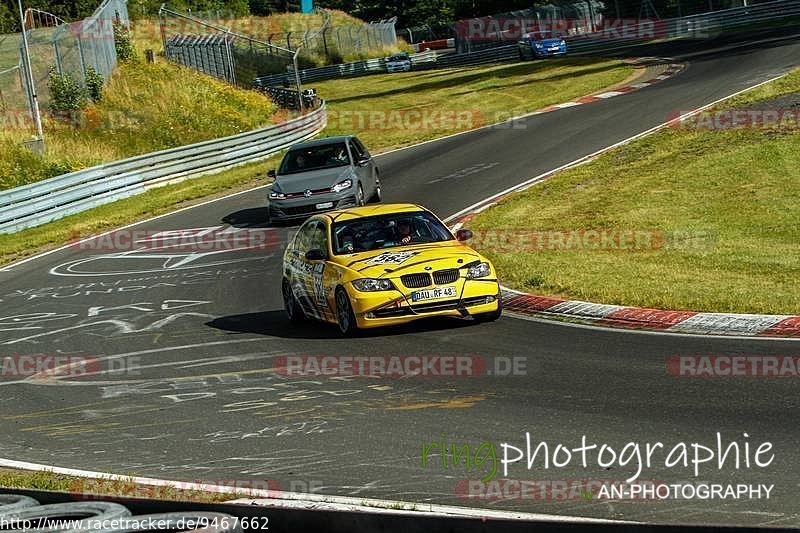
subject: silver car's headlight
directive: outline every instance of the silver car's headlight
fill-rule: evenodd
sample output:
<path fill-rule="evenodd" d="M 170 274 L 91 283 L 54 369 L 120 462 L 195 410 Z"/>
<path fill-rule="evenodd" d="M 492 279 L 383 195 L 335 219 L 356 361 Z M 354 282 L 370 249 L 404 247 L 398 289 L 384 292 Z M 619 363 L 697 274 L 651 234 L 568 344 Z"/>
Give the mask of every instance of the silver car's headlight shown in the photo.
<path fill-rule="evenodd" d="M 271 190 L 269 194 L 269 198 L 272 199 L 276 199 L 280 200 L 286 198 L 286 196 L 284 193 L 277 191 Z"/>
<path fill-rule="evenodd" d="M 468 267 L 467 276 L 468 279 L 472 279 L 484 277 L 491 275 L 491 268 L 488 262 L 479 262 L 473 264 Z"/>
<path fill-rule="evenodd" d="M 370 292 L 390 290 L 394 289 L 394 286 L 391 281 L 386 279 L 364 278 L 354 280 L 353 284 L 356 289 L 363 292 Z"/>
<path fill-rule="evenodd" d="M 331 187 L 331 192 L 337 193 L 350 188 L 353 184 L 353 181 L 351 179 L 347 179 L 338 183 Z"/>

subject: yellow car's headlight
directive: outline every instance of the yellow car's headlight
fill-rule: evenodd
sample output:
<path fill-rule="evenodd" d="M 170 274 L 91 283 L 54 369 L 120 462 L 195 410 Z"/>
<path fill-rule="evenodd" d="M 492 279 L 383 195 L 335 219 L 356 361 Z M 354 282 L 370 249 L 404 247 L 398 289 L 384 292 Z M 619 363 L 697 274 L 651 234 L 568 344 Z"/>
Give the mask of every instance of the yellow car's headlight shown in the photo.
<path fill-rule="evenodd" d="M 491 275 L 491 268 L 488 262 L 477 262 L 466 266 L 468 267 L 467 274 L 467 279 L 472 279 L 484 277 Z"/>
<path fill-rule="evenodd" d="M 364 292 L 370 292 L 392 290 L 394 286 L 391 281 L 386 279 L 363 278 L 361 279 L 357 279 L 353 281 L 353 286 L 358 290 Z"/>

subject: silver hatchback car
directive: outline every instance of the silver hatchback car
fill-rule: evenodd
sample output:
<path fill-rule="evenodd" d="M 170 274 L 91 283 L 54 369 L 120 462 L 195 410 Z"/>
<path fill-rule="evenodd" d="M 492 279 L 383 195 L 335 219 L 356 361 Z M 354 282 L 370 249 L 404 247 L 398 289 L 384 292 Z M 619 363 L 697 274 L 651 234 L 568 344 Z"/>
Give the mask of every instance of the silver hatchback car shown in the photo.
<path fill-rule="evenodd" d="M 339 136 L 303 142 L 292 146 L 285 155 L 277 171 L 271 169 L 268 174 L 274 181 L 269 190 L 267 207 L 269 221 L 286 221 L 296 219 L 304 219 L 316 213 L 348 207 L 361 206 L 368 202 L 379 202 L 381 198 L 381 188 L 378 169 L 372 157 L 362 143 L 354 136 Z"/>

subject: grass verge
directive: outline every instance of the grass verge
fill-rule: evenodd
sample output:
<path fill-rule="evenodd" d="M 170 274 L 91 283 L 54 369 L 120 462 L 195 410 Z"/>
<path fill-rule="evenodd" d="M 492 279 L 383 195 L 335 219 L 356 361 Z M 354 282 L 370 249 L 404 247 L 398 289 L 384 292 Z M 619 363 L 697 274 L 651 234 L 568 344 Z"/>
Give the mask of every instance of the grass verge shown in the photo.
<path fill-rule="evenodd" d="M 628 77 L 633 71 L 633 66 L 618 61 L 577 58 L 565 58 L 553 60 L 507 63 L 489 66 L 446 69 L 372 76 L 353 79 L 330 80 L 311 84 L 329 104 L 330 118 L 326 134 L 357 133 L 369 148 L 385 150 L 431 139 L 486 125 L 601 90 Z"/>
<path fill-rule="evenodd" d="M 631 67 L 617 62 L 592 62 L 574 59 L 549 62 L 536 62 L 405 74 L 379 75 L 353 80 L 340 80 L 317 85 L 323 98 L 331 95 L 332 122 L 324 134 L 358 133 L 374 153 L 460 131 L 444 127 L 425 129 L 413 128 L 381 129 L 352 127 L 337 118 L 343 110 L 368 110 L 386 113 L 400 109 L 409 110 L 419 103 L 429 110 L 452 110 L 475 109 L 483 109 L 485 123 L 567 100 L 605 87 L 626 78 L 632 71 Z M 80 235 L 88 235 L 171 211 L 197 201 L 264 184 L 264 169 L 274 167 L 278 160 L 273 159 L 218 174 L 152 190 L 144 194 L 14 234 L 0 236 L 0 264 L 11 262 L 69 241 Z M 461 129 L 478 126 L 483 123 L 461 125 Z M 369 86 L 364 86 L 364 79 L 370 80 Z"/>
<path fill-rule="evenodd" d="M 592 162 L 561 173 L 543 183 L 511 196 L 480 214 L 469 224 L 483 242 L 475 242 L 496 264 L 506 285 L 530 292 L 607 303 L 671 309 L 750 313 L 797 313 L 800 303 L 797 281 L 800 270 L 800 194 L 800 135 L 797 122 L 779 128 L 706 129 L 690 127 L 670 128 L 607 153 Z M 725 109 L 769 109 L 785 105 L 784 99 L 800 92 L 800 70 L 727 102 L 688 124 L 709 125 L 708 118 Z M 650 245 L 604 246 L 591 243 L 585 230 L 601 230 L 612 236 L 635 231 L 650 238 Z M 521 242 L 518 232 L 528 233 L 528 243 Z M 498 240 L 502 235 L 513 236 L 504 243 Z"/>
<path fill-rule="evenodd" d="M 236 499 L 243 496 L 235 493 L 221 493 L 207 492 L 184 488 L 179 485 L 162 487 L 138 484 L 130 480 L 119 480 L 97 479 L 70 476 L 49 472 L 33 472 L 21 470 L 5 469 L 0 469 L 0 487 L 7 489 L 24 489 L 63 492 L 84 495 L 87 499 L 91 499 L 95 496 L 156 499 L 168 501 L 184 501 L 200 503 L 219 503 Z"/>

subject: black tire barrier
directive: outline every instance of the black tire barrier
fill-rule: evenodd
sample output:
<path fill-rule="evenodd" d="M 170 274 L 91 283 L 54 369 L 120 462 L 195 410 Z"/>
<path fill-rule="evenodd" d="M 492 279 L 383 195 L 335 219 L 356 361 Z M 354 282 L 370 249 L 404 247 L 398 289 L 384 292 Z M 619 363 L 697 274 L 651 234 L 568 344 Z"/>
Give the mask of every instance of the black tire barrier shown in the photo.
<path fill-rule="evenodd" d="M 73 521 L 74 531 L 85 531 L 87 526 L 83 525 L 90 520 L 94 521 L 113 520 L 131 516 L 130 511 L 122 505 L 110 502 L 95 501 L 93 502 L 75 502 L 52 504 L 33 507 L 29 507 L 6 513 L 0 513 L 0 521 L 4 523 L 4 532 L 19 533 L 34 531 L 67 531 L 63 525 L 57 526 L 52 522 L 57 521 Z"/>
<path fill-rule="evenodd" d="M 124 519 L 127 523 L 126 528 L 118 529 L 89 530 L 82 533 L 130 533 L 144 531 L 196 531 L 214 533 L 238 533 L 246 531 L 242 519 L 224 513 L 210 512 L 177 512 L 146 515 L 138 515 Z M 258 529 L 267 524 L 256 523 L 258 519 L 252 519 L 252 526 L 246 529 Z M 243 519 L 249 525 L 250 519 Z"/>
<path fill-rule="evenodd" d="M 0 515 L 21 510 L 25 508 L 35 507 L 41 505 L 38 501 L 30 497 L 19 495 L 6 495 L 0 494 Z"/>

